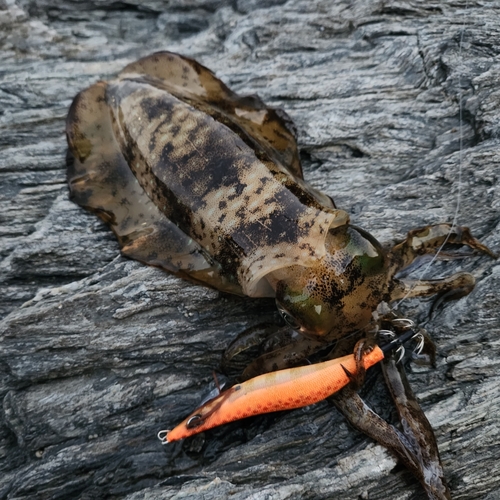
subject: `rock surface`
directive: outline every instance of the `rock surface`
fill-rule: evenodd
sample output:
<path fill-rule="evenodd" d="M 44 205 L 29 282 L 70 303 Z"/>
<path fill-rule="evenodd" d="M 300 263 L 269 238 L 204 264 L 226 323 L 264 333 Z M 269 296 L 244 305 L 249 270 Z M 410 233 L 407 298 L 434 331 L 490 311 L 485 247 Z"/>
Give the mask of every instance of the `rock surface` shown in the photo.
<path fill-rule="evenodd" d="M 69 202 L 65 178 L 64 118 L 76 92 L 97 80 L 109 78 L 129 62 L 154 51 L 167 49 L 196 57 L 239 93 L 258 93 L 268 104 L 284 107 L 296 122 L 306 178 L 350 212 L 353 221 L 389 244 L 419 225 L 452 220 L 459 200 L 458 221 L 496 251 L 500 251 L 500 91 L 500 10 L 494 2 L 453 1 L 207 0 L 130 0 L 123 2 L 68 0 L 0 0 L 0 315 L 0 498 L 125 498 L 132 500 L 160 498 L 379 499 L 423 498 L 421 488 L 386 451 L 351 429 L 328 402 L 291 412 L 259 417 L 208 432 L 184 442 L 162 447 L 155 434 L 185 417 L 212 385 L 212 374 L 228 341 L 245 328 L 275 316 L 273 302 L 239 299 L 189 284 L 121 257 L 111 232 L 93 216 Z M 434 336 L 438 350 L 437 369 L 412 365 L 410 380 L 434 428 L 454 499 L 500 499 L 500 265 L 491 258 L 474 256 L 434 265 L 427 275 L 437 277 L 464 269 L 476 275 L 477 287 L 467 298 L 445 304 L 429 319 L 430 302 L 408 301 L 401 308 Z M 380 415 L 391 417 L 380 377 L 374 376 L 364 394 Z"/>

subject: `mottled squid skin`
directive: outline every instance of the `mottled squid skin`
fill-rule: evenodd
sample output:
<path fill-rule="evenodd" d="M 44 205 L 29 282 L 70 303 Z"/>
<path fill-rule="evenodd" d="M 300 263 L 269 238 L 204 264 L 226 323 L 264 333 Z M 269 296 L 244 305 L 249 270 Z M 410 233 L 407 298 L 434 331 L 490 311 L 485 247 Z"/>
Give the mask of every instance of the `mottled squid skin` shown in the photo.
<path fill-rule="evenodd" d="M 268 108 L 256 97 L 238 97 L 207 69 L 190 59 L 169 53 L 158 53 L 127 66 L 114 81 L 98 83 L 78 94 L 70 110 L 67 123 L 68 144 L 74 160 L 67 170 L 72 199 L 106 220 L 117 236 L 125 255 L 224 291 L 256 297 L 276 296 L 281 310 L 298 322 L 302 333 L 336 338 L 367 323 L 380 300 L 389 300 L 390 279 L 387 270 L 387 259 L 379 243 L 365 232 L 350 226 L 347 212 L 335 208 L 333 201 L 304 182 L 291 121 L 284 112 Z"/>
<path fill-rule="evenodd" d="M 461 287 L 471 288 L 474 278 L 464 273 L 440 285 L 423 282 L 417 290 L 410 291 L 412 283 L 394 279 L 395 273 L 410 264 L 416 256 L 431 252 L 446 239 L 451 243 L 465 244 L 491 254 L 489 250 L 472 237 L 466 228 L 453 228 L 446 224 L 411 231 L 407 239 L 388 252 L 368 233 L 349 224 L 348 213 L 335 207 L 331 199 L 308 185 L 303 179 L 292 121 L 284 111 L 266 107 L 257 96 L 238 96 L 197 61 L 172 53 L 160 52 L 128 65 L 114 81 L 97 83 L 76 96 L 68 114 L 66 131 L 69 145 L 68 180 L 72 199 L 107 222 L 118 238 L 123 254 L 219 290 L 255 297 L 276 297 L 279 308 L 296 329 L 309 336 L 334 340 L 366 325 L 380 302 L 398 299 L 405 294 L 420 295 Z"/>
<path fill-rule="evenodd" d="M 227 292 L 254 297 L 276 297 L 277 306 L 289 324 L 308 339 L 260 357 L 245 370 L 245 377 L 290 366 L 326 342 L 348 338 L 353 341 L 366 330 L 378 305 L 405 297 L 452 293 L 457 296 L 471 292 L 475 279 L 467 272 L 433 281 L 397 280 L 395 274 L 421 255 L 435 252 L 443 243 L 465 245 L 493 256 L 492 252 L 473 237 L 466 228 L 442 224 L 412 230 L 404 241 L 386 251 L 369 233 L 349 224 L 348 214 L 303 180 L 293 124 L 284 111 L 267 107 L 257 96 L 238 96 L 198 62 L 171 52 L 155 53 L 127 66 L 114 81 L 97 83 L 77 95 L 69 111 L 66 129 L 68 141 L 68 179 L 72 200 L 107 222 L 117 237 L 123 254 L 190 280 Z M 430 498 L 449 498 L 432 430 L 411 392 L 395 372 L 386 378 L 403 420 L 408 421 L 404 435 L 378 417 L 347 387 L 333 399 L 352 424 L 393 451 L 421 481 Z"/>

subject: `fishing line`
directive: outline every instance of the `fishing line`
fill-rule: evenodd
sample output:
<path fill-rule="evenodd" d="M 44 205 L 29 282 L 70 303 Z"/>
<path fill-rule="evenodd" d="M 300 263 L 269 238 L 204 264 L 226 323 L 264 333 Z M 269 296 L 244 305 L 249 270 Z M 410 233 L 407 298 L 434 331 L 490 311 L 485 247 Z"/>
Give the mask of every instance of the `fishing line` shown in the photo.
<path fill-rule="evenodd" d="M 426 265 L 415 283 L 410 288 L 404 296 L 397 303 L 395 307 L 398 308 L 401 304 L 422 281 L 427 273 L 442 251 L 449 239 L 453 231 L 457 225 L 460 209 L 462 193 L 463 150 L 463 100 L 462 77 L 461 71 L 459 71 L 458 83 L 459 91 L 458 97 L 459 99 L 459 161 L 458 184 L 455 210 L 451 226 L 445 239 L 436 252 L 430 262 Z M 467 0 L 465 6 L 460 36 L 459 47 L 458 62 L 462 61 L 462 50 L 464 38 L 466 18 L 466 14 L 468 9 L 468 0 Z"/>

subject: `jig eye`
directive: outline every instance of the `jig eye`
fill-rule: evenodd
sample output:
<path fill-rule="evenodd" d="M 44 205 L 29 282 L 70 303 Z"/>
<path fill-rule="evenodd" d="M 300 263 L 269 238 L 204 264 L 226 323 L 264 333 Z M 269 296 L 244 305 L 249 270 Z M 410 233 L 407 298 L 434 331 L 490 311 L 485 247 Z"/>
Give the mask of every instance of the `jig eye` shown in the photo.
<path fill-rule="evenodd" d="M 186 423 L 186 428 L 189 429 L 195 428 L 199 426 L 203 423 L 203 419 L 201 414 L 196 414 L 191 417 L 190 417 Z"/>
<path fill-rule="evenodd" d="M 301 330 L 301 326 L 297 320 L 284 309 L 279 307 L 279 311 L 283 318 L 287 324 L 289 326 L 293 329 L 298 331 Z"/>

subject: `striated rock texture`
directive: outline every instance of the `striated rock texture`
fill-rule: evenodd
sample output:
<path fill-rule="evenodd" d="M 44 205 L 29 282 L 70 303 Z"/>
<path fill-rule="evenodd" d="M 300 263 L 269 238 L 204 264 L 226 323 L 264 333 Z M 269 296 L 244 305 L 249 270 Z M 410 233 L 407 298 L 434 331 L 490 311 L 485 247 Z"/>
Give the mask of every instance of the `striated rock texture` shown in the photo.
<path fill-rule="evenodd" d="M 304 409 L 237 422 L 174 445 L 162 447 L 155 434 L 182 419 L 213 386 L 212 375 L 229 340 L 247 327 L 275 317 L 273 302 L 237 298 L 192 285 L 119 256 L 117 241 L 99 220 L 68 201 L 65 173 L 64 119 L 74 94 L 97 80 L 110 78 L 128 63 L 153 51 L 167 49 L 196 57 L 239 93 L 258 93 L 268 104 L 284 107 L 296 122 L 306 178 L 351 213 L 352 220 L 389 244 L 413 227 L 453 219 L 459 201 L 458 220 L 495 251 L 500 251 L 500 91 L 500 9 L 496 3 L 459 0 L 344 1 L 316 0 L 157 0 L 113 2 L 104 0 L 0 0 L 0 313 L 0 498 L 25 499 L 91 498 L 164 499 L 176 498 L 365 499 L 423 498 L 421 488 L 387 452 L 348 427 L 328 401 Z M 400 307 L 429 331 L 437 345 L 437 369 L 412 364 L 410 380 L 435 430 L 454 499 L 500 499 L 500 264 L 484 256 L 474 256 L 435 265 L 426 274 L 435 277 L 466 269 L 477 277 L 477 287 L 468 297 L 441 305 L 429 319 L 431 302 L 408 301 Z M 381 415 L 392 417 L 380 375 L 373 374 L 362 393 Z"/>

